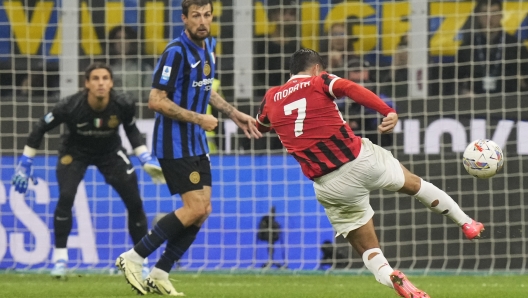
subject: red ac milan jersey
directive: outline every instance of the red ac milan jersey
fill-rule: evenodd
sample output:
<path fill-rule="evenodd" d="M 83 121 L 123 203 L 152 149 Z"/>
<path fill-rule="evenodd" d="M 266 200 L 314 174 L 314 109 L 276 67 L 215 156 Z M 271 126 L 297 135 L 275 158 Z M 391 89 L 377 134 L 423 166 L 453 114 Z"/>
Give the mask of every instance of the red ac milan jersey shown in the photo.
<path fill-rule="evenodd" d="M 352 82 L 323 72 L 321 76 L 294 75 L 285 85 L 269 89 L 262 102 L 257 119 L 257 127 L 262 131 L 274 129 L 288 152 L 300 163 L 303 173 L 312 180 L 336 169 L 345 163 L 355 159 L 361 150 L 361 138 L 356 136 L 343 118 L 334 101 L 335 97 L 348 96 L 359 103 L 376 110 L 384 115 L 394 111 L 375 95 L 366 89 Z"/>

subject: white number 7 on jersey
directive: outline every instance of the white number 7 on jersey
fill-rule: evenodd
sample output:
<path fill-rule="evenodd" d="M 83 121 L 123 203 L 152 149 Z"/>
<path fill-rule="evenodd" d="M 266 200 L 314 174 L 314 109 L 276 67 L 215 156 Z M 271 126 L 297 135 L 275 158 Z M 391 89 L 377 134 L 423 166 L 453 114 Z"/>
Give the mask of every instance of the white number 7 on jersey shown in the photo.
<path fill-rule="evenodd" d="M 303 122 L 306 116 L 306 98 L 302 98 L 284 106 L 284 111 L 285 115 L 292 115 L 293 110 L 298 110 L 298 113 L 297 118 L 295 121 L 295 128 L 294 126 L 295 136 L 297 137 L 303 134 Z"/>

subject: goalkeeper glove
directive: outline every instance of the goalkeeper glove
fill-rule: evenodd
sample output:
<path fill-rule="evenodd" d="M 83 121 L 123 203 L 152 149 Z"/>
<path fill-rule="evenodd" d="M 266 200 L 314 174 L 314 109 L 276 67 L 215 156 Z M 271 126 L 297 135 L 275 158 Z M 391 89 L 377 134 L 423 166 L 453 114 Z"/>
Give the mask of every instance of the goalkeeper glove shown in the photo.
<path fill-rule="evenodd" d="M 154 182 L 158 184 L 161 183 L 166 183 L 161 167 L 157 158 L 153 156 L 148 152 L 144 152 L 140 154 L 139 153 L 138 157 L 142 165 L 144 170 L 150 175 L 153 181 Z"/>
<path fill-rule="evenodd" d="M 22 194 L 26 193 L 28 186 L 29 179 L 31 179 L 35 185 L 38 183 L 37 179 L 33 175 L 33 171 L 32 166 L 33 162 L 33 158 L 23 154 L 21 157 L 19 162 L 15 170 L 15 173 L 12 179 L 12 185 L 14 185 L 16 191 Z"/>

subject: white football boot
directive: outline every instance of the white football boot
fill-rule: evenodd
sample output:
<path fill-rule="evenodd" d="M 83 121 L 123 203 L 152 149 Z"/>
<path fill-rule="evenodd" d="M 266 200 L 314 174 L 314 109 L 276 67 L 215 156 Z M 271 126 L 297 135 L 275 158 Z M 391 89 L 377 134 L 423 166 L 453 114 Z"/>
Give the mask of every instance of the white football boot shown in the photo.
<path fill-rule="evenodd" d="M 161 295 L 172 296 L 186 296 L 181 292 L 177 292 L 173 285 L 172 284 L 168 279 L 156 279 L 152 277 L 149 274 L 145 280 L 144 284 L 147 291 L 152 293 L 156 293 Z"/>
<path fill-rule="evenodd" d="M 147 293 L 143 285 L 142 273 L 143 269 L 143 264 L 137 263 L 131 261 L 126 258 L 125 253 L 123 253 L 117 258 L 115 263 L 116 267 L 120 269 L 123 273 L 126 280 L 138 294 L 143 295 Z"/>

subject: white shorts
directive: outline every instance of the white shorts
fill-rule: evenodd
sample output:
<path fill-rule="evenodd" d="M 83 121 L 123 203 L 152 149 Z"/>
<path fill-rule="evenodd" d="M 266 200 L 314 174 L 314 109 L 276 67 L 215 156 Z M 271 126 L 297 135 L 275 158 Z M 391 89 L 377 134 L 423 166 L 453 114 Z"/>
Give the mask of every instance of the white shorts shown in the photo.
<path fill-rule="evenodd" d="M 369 203 L 370 190 L 384 189 L 392 191 L 398 191 L 403 187 L 405 180 L 404 173 L 398 160 L 394 158 L 391 152 L 373 143 L 368 138 L 363 138 L 360 153 L 356 159 L 345 164 L 336 170 L 323 176 L 314 179 L 314 188 L 317 199 L 324 206 L 326 214 L 337 233 L 347 237 L 348 233 L 366 224 L 375 213 Z"/>

